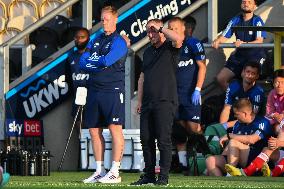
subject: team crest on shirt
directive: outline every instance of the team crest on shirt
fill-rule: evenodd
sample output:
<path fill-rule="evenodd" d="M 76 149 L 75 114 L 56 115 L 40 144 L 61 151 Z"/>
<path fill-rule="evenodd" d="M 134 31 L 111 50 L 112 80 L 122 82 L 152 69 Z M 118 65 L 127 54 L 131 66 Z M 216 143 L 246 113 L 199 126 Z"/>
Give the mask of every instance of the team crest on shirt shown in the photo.
<path fill-rule="evenodd" d="M 93 47 L 95 48 L 101 44 L 98 43 L 94 43 Z"/>
<path fill-rule="evenodd" d="M 278 103 L 276 101 L 274 104 L 275 107 L 278 107 Z"/>
<path fill-rule="evenodd" d="M 188 54 L 189 50 L 187 46 L 186 46 L 184 50 L 184 53 L 187 54 Z"/>

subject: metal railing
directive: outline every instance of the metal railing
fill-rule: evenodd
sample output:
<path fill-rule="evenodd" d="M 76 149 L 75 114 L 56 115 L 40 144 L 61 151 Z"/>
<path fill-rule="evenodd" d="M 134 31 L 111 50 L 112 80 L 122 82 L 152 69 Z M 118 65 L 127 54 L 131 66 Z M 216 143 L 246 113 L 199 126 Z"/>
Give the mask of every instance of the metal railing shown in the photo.
<path fill-rule="evenodd" d="M 263 43 L 255 44 L 257 43 L 253 44 L 249 43 L 250 44 L 244 43 L 246 44 L 241 44 L 239 48 L 274 48 L 274 44 L 272 43 Z M 236 48 L 235 44 L 233 43 L 223 43 L 219 45 L 219 48 Z M 212 45 L 213 44 L 204 43 L 206 44 L 203 44 L 205 48 L 213 48 Z M 281 46 L 284 47 L 284 43 L 282 43 Z"/>

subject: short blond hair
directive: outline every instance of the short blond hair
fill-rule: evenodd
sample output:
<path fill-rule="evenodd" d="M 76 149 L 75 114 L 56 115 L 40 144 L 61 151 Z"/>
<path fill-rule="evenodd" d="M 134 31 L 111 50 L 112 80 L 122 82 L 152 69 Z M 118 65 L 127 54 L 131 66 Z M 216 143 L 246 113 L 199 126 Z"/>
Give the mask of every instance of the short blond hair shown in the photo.
<path fill-rule="evenodd" d="M 233 105 L 233 108 L 237 110 L 237 111 L 244 110 L 253 111 L 253 109 L 251 101 L 247 98 L 240 98 L 240 99 L 236 101 Z"/>
<path fill-rule="evenodd" d="M 185 25 L 185 22 L 182 18 L 178 17 L 175 17 L 171 18 L 168 22 L 168 23 L 175 22 L 179 22 L 183 25 Z"/>
<path fill-rule="evenodd" d="M 109 12 L 113 14 L 114 16 L 118 17 L 118 13 L 116 8 L 113 6 L 106 6 L 102 8 L 101 12 Z"/>

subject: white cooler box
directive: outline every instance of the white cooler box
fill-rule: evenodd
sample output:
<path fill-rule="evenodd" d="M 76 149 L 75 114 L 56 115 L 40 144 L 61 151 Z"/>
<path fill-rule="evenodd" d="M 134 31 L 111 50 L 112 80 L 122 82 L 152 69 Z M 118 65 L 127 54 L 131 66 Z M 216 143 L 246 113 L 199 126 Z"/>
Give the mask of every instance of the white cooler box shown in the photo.
<path fill-rule="evenodd" d="M 123 170 L 142 171 L 144 168 L 144 161 L 141 143 L 140 142 L 140 129 L 124 129 L 123 131 L 125 142 L 124 152 L 122 160 L 120 169 Z M 88 129 L 83 129 L 81 135 L 81 169 L 96 169 L 95 160 L 93 156 L 93 152 L 92 147 L 90 135 Z M 110 169 L 112 161 L 112 139 L 110 133 L 108 129 L 104 129 L 103 134 L 105 141 L 105 145 L 104 164 L 106 169 Z M 157 149 L 156 153 L 157 159 L 157 166 L 159 163 L 159 152 Z"/>

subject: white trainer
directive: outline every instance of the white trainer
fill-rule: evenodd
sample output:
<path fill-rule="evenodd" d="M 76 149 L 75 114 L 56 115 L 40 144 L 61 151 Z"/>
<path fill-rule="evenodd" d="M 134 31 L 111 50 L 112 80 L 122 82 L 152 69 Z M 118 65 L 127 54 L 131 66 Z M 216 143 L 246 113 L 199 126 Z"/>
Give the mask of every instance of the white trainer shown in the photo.
<path fill-rule="evenodd" d="M 105 172 L 101 172 L 101 173 L 94 172 L 89 178 L 83 180 L 83 183 L 97 183 L 99 179 L 104 177 L 106 174 Z"/>
<path fill-rule="evenodd" d="M 107 183 L 105 184 L 120 183 L 121 181 L 121 177 L 119 176 L 117 176 L 110 171 L 105 175 L 105 176 L 99 179 L 98 180 L 99 183 Z"/>

